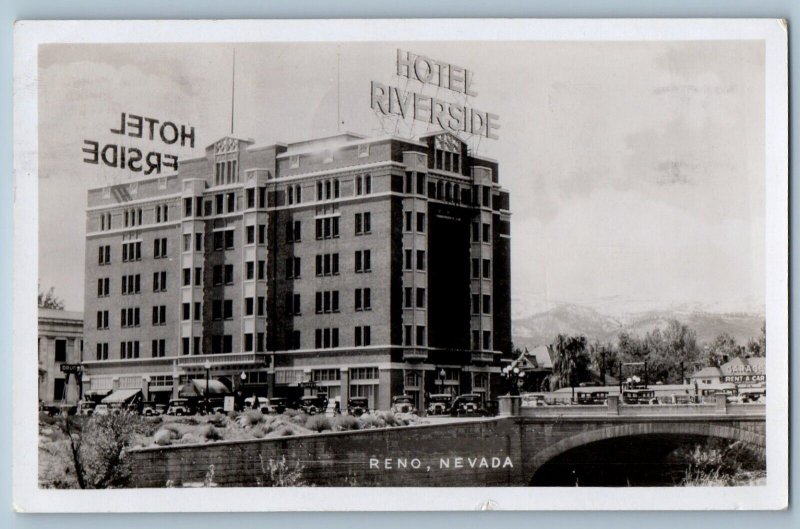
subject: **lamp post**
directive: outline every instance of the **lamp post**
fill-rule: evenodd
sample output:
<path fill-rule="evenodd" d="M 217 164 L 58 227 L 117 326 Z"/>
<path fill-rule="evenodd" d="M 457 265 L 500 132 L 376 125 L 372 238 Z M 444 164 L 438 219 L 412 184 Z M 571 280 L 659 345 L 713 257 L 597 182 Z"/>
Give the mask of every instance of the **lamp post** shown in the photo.
<path fill-rule="evenodd" d="M 440 393 L 444 393 L 444 379 L 446 375 L 445 369 L 443 368 L 439 371 L 440 385 Z"/>
<path fill-rule="evenodd" d="M 240 384 L 238 392 L 239 402 L 237 403 L 240 408 L 244 408 L 244 396 L 242 387 L 247 379 L 247 375 L 243 370 L 239 376 L 240 380 Z"/>
<path fill-rule="evenodd" d="M 209 390 L 209 377 L 211 366 L 210 360 L 206 360 L 204 364 L 205 372 L 205 378 L 206 384 L 205 393 L 204 398 L 205 396 L 205 411 L 208 412 L 209 408 L 209 400 L 208 396 Z"/>

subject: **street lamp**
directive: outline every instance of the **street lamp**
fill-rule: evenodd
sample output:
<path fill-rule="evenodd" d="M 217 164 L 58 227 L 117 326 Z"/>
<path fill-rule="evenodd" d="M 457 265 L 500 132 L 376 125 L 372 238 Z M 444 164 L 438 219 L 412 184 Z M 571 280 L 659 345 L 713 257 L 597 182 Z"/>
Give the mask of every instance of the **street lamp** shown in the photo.
<path fill-rule="evenodd" d="M 444 381 L 446 374 L 446 373 L 443 367 L 439 372 L 440 384 L 440 393 L 444 393 Z"/>
<path fill-rule="evenodd" d="M 208 412 L 209 408 L 209 400 L 208 396 L 209 390 L 209 375 L 211 367 L 211 364 L 209 360 L 206 360 L 204 364 L 205 372 L 206 376 L 205 378 L 206 382 L 205 395 L 205 411 Z"/>

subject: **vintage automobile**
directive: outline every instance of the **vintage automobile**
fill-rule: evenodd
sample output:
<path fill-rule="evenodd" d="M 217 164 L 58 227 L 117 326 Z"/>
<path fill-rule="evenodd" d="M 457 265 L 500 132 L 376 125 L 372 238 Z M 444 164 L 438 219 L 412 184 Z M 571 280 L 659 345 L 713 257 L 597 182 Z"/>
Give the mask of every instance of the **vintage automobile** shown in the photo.
<path fill-rule="evenodd" d="M 428 398 L 428 405 L 426 411 L 428 415 L 445 415 L 450 414 L 452 397 L 449 393 L 444 393 L 440 394 L 431 394 Z"/>
<path fill-rule="evenodd" d="M 368 398 L 364 397 L 352 397 L 348 399 L 347 408 L 348 414 L 356 416 L 360 416 L 365 413 L 369 412 L 369 403 Z"/>
<path fill-rule="evenodd" d="M 542 406 L 546 405 L 546 396 L 542 393 L 525 393 L 520 396 L 521 398 L 521 405 L 524 407 L 531 407 Z"/>
<path fill-rule="evenodd" d="M 146 416 L 155 416 L 162 415 L 165 410 L 163 405 L 160 404 L 161 408 L 154 402 L 142 402 L 141 415 Z"/>
<path fill-rule="evenodd" d="M 111 411 L 108 404 L 107 404 L 99 403 L 101 404 L 97 404 L 94 408 L 93 414 L 98 416 L 103 415 L 108 415 L 112 412 Z"/>
<path fill-rule="evenodd" d="M 628 389 L 622 391 L 622 402 L 625 404 L 655 404 L 659 401 L 655 398 L 655 393 L 653 390 L 645 389 Z"/>
<path fill-rule="evenodd" d="M 174 399 L 171 400 L 167 409 L 167 415 L 181 416 L 186 415 L 191 415 L 193 410 L 189 403 L 188 399 Z"/>
<path fill-rule="evenodd" d="M 482 399 L 480 395 L 474 394 L 464 394 L 455 398 L 452 403 L 450 412 L 451 416 L 485 416 L 486 412 L 482 405 Z"/>
<path fill-rule="evenodd" d="M 309 415 L 314 415 L 318 413 L 324 413 L 327 407 L 328 399 L 326 394 L 319 394 L 318 395 L 308 396 L 304 396 L 299 399 L 299 404 L 298 409 L 303 412 Z"/>
<path fill-rule="evenodd" d="M 392 404 L 391 411 L 394 413 L 416 413 L 416 409 L 414 405 L 413 398 L 408 395 L 400 395 L 392 397 Z"/>
<path fill-rule="evenodd" d="M 267 398 L 248 397 L 244 399 L 244 409 L 252 409 L 256 407 L 264 414 L 276 413 L 274 406 L 270 402 Z M 257 400 L 257 406 L 253 406 L 256 404 L 256 398 Z"/>
<path fill-rule="evenodd" d="M 90 401 L 79 401 L 77 408 L 77 413 L 80 415 L 89 416 L 93 414 L 97 403 Z"/>
<path fill-rule="evenodd" d="M 577 404 L 584 405 L 601 405 L 606 403 L 608 398 L 608 391 L 585 391 L 577 391 L 576 396 Z"/>
<path fill-rule="evenodd" d="M 742 398 L 741 402 L 745 403 L 758 402 L 762 403 L 766 401 L 766 389 L 757 388 L 755 389 L 746 389 L 740 390 L 739 394 Z"/>
<path fill-rule="evenodd" d="M 270 398 L 269 401 L 270 404 L 274 410 L 274 412 L 278 414 L 282 414 L 287 408 L 287 399 L 283 398 Z"/>

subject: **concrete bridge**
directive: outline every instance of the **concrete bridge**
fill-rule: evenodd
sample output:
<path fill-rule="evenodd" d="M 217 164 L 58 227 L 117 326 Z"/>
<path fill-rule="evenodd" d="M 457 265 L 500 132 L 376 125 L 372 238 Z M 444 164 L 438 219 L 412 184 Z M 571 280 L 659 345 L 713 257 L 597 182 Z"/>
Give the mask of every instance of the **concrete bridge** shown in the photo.
<path fill-rule="evenodd" d="M 669 452 L 680 443 L 710 438 L 744 442 L 762 451 L 765 447 L 765 407 L 761 404 L 731 404 L 722 399 L 712 404 L 678 405 L 619 405 L 614 398 L 608 406 L 554 406 L 514 409 L 512 415 L 437 424 L 435 419 L 424 425 L 235 442 L 224 441 L 195 445 L 143 448 L 129 451 L 133 466 L 133 486 L 142 487 L 187 486 L 202 482 L 213 464 L 215 482 L 221 486 L 269 486 L 286 468 L 297 469 L 304 484 L 323 486 L 523 486 L 546 483 L 546 476 L 574 455 L 577 460 L 619 458 L 619 463 L 653 465 L 647 459 Z"/>

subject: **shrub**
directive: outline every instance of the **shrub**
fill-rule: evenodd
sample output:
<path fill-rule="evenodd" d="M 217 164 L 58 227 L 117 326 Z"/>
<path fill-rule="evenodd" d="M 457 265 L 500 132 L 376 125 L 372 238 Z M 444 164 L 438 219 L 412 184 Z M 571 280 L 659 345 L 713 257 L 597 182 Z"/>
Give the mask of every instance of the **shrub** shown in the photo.
<path fill-rule="evenodd" d="M 212 424 L 208 424 L 201 430 L 200 434 L 202 437 L 209 441 L 221 440 L 223 437 L 217 428 Z"/>
<path fill-rule="evenodd" d="M 153 440 L 154 443 L 160 446 L 166 446 L 171 444 L 173 439 L 176 437 L 175 432 L 165 429 L 159 429 L 155 434 Z"/>
<path fill-rule="evenodd" d="M 334 422 L 336 430 L 341 431 L 354 430 L 358 430 L 360 426 L 359 422 L 357 418 L 351 415 L 340 415 L 335 418 Z"/>
<path fill-rule="evenodd" d="M 222 427 L 226 426 L 227 422 L 227 418 L 224 414 L 220 413 L 216 413 L 211 417 L 210 417 L 208 422 L 214 426 L 218 427 Z"/>
<path fill-rule="evenodd" d="M 259 410 L 254 410 L 250 409 L 245 411 L 238 416 L 237 420 L 240 426 L 244 428 L 250 427 L 262 422 L 264 418 L 263 413 Z"/>
<path fill-rule="evenodd" d="M 294 435 L 294 431 L 291 427 L 287 426 L 285 426 L 280 430 L 279 435 L 282 436 L 290 436 Z"/>
<path fill-rule="evenodd" d="M 398 426 L 398 419 L 393 412 L 384 412 L 379 415 L 384 422 L 386 426 Z"/>
<path fill-rule="evenodd" d="M 305 423 L 305 427 L 313 431 L 320 432 L 332 429 L 332 422 L 327 416 L 323 415 L 314 415 L 308 417 Z"/>
<path fill-rule="evenodd" d="M 358 420 L 360 424 L 360 429 L 379 428 L 385 427 L 386 423 L 381 417 L 371 413 L 367 414 L 364 414 L 359 417 Z"/>
<path fill-rule="evenodd" d="M 251 435 L 256 438 L 263 438 L 268 432 L 267 428 L 270 427 L 260 424 L 252 428 Z"/>

